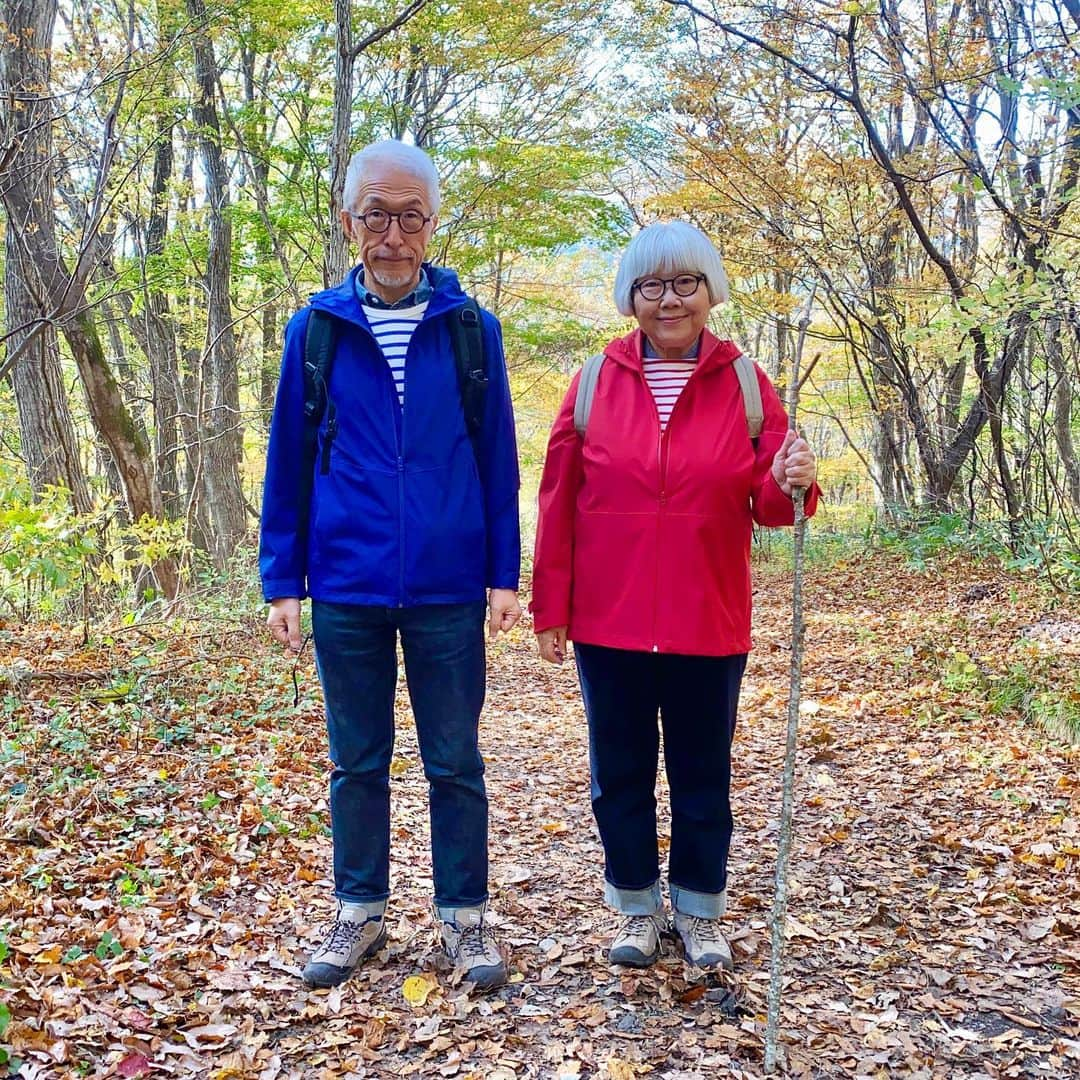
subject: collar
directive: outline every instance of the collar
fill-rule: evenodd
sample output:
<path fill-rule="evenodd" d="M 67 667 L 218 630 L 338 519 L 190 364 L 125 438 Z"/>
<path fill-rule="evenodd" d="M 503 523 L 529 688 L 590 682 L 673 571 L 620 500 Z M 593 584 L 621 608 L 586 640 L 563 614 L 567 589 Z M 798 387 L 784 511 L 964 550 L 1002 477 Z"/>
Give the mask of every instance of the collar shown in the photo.
<path fill-rule="evenodd" d="M 408 295 L 393 303 L 388 303 L 365 286 L 363 282 L 364 271 L 362 265 L 354 278 L 357 299 L 361 306 L 367 306 L 373 308 L 390 310 L 411 307 L 429 300 L 433 291 L 426 270 L 421 266 L 418 284 Z"/>
<path fill-rule="evenodd" d="M 644 333 L 642 335 L 642 344 L 643 356 L 649 358 L 659 358 L 657 353 L 652 343 Z M 692 346 L 684 353 L 681 359 L 688 360 L 696 360 L 699 355 L 701 343 L 701 337 L 699 337 Z"/>

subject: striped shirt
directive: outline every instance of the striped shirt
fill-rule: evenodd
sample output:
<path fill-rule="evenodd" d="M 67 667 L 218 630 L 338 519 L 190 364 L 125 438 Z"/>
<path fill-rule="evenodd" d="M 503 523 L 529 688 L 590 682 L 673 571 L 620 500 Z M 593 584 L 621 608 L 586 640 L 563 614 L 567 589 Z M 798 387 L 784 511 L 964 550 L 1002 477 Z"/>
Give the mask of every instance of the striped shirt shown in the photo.
<path fill-rule="evenodd" d="M 646 355 L 643 358 L 643 368 L 647 384 L 652 392 L 656 405 L 662 432 L 666 430 L 674 405 L 697 364 L 697 356 L 672 360 Z"/>
<path fill-rule="evenodd" d="M 407 308 L 379 308 L 363 304 L 363 310 L 392 374 L 400 405 L 404 407 L 405 385 L 405 363 L 408 346 L 416 327 L 421 320 L 428 306 L 428 299 Z"/>

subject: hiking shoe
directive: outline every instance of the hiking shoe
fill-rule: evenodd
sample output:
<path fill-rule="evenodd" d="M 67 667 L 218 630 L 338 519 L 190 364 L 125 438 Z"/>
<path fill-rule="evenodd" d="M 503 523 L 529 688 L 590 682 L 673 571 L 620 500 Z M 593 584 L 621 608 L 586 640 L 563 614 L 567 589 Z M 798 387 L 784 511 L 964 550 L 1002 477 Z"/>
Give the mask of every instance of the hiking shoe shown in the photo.
<path fill-rule="evenodd" d="M 467 980 L 475 984 L 478 989 L 485 990 L 501 986 L 507 981 L 507 968 L 492 930 L 484 924 L 485 904 L 478 907 L 455 909 L 453 921 L 439 919 L 441 939 L 446 955 Z"/>
<path fill-rule="evenodd" d="M 322 988 L 336 986 L 346 980 L 363 960 L 375 954 L 385 943 L 387 937 L 384 922 L 385 903 L 366 905 L 339 901 L 336 918 L 325 941 L 314 953 L 302 973 L 302 979 L 309 986 Z"/>
<path fill-rule="evenodd" d="M 609 951 L 608 957 L 609 963 L 642 968 L 651 966 L 660 955 L 660 936 L 666 931 L 666 920 L 660 912 L 652 915 L 635 915 L 627 916 L 620 925 Z"/>
<path fill-rule="evenodd" d="M 716 919 L 687 915 L 676 912 L 674 918 L 675 927 L 683 943 L 686 960 L 694 966 L 704 969 L 712 969 L 721 968 L 730 971 L 733 967 L 733 960 L 730 946 L 721 930 L 720 920 Z"/>

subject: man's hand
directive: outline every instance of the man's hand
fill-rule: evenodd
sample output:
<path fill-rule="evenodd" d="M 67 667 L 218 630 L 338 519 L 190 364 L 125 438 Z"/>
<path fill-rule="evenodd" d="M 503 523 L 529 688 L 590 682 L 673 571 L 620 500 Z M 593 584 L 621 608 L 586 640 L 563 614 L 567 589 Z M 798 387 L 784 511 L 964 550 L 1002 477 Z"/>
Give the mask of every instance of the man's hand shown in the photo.
<path fill-rule="evenodd" d="M 772 468 L 774 479 L 784 494 L 790 497 L 794 488 L 808 489 L 816 480 L 816 459 L 807 442 L 794 431 L 789 430 L 780 449 L 774 457 Z"/>
<path fill-rule="evenodd" d="M 561 626 L 541 631 L 536 635 L 539 652 L 542 659 L 550 663 L 562 664 L 566 656 L 566 650 L 567 626 Z"/>
<path fill-rule="evenodd" d="M 302 639 L 300 629 L 300 599 L 291 598 L 278 598 L 271 601 L 267 621 L 267 625 L 274 640 L 288 647 L 293 653 L 299 653 L 302 646 Z"/>
<path fill-rule="evenodd" d="M 494 588 L 490 590 L 489 603 L 489 610 L 488 635 L 490 640 L 494 640 L 499 632 L 507 632 L 514 627 L 521 617 L 521 610 L 516 591 L 509 589 L 498 589 Z"/>

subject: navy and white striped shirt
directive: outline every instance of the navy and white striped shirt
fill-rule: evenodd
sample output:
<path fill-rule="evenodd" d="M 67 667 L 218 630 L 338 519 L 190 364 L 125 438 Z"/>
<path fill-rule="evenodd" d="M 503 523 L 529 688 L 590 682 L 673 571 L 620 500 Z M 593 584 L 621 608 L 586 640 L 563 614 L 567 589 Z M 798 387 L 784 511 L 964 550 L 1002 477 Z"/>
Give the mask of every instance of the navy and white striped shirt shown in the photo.
<path fill-rule="evenodd" d="M 404 406 L 404 374 L 405 356 L 412 333 L 424 314 L 433 291 L 425 269 L 421 267 L 416 288 L 412 292 L 393 303 L 388 303 L 365 286 L 363 268 L 354 278 L 357 297 L 366 315 L 382 351 L 390 366 L 400 404 Z M 378 328 L 375 323 L 387 319 L 388 325 Z"/>
<path fill-rule="evenodd" d="M 363 310 L 391 371 L 400 404 L 404 408 L 405 384 L 405 366 L 407 349 L 416 327 L 421 320 L 428 305 L 428 299 L 406 308 L 380 308 L 364 305 Z"/>

